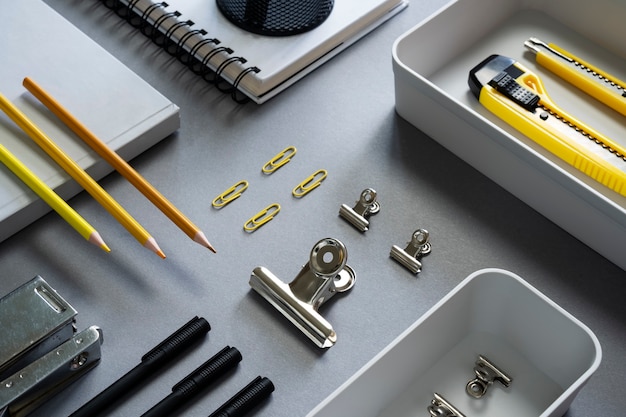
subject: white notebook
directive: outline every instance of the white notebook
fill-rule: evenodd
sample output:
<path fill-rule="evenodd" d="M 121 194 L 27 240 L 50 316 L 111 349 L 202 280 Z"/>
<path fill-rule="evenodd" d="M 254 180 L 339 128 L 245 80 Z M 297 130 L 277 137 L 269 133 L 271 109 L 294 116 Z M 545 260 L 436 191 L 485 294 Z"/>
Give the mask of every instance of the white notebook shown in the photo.
<path fill-rule="evenodd" d="M 3 26 L 0 36 L 0 49 L 3 58 L 0 67 L 0 91 L 32 120 L 82 167 L 98 180 L 113 170 L 22 86 L 23 77 L 30 77 L 43 87 L 101 139 L 126 159 L 134 157 L 178 129 L 180 124 L 178 107 L 48 6 L 39 0 L 4 1 L 3 10 Z M 66 200 L 81 191 L 80 187 L 17 126 L 4 113 L 0 111 L 0 142 Z M 48 212 L 50 208 L 9 170 L 0 163 L 0 242 Z"/>
<path fill-rule="evenodd" d="M 335 0 L 333 8 L 326 20 L 317 27 L 304 33 L 287 36 L 271 36 L 255 34 L 239 27 L 226 18 L 218 8 L 215 0 L 171 0 L 166 7 L 155 0 L 101 0 L 109 7 L 124 16 L 147 35 L 157 39 L 158 43 L 174 55 L 181 54 L 181 47 L 187 53 L 194 51 L 195 63 L 203 62 L 213 71 L 218 71 L 221 78 L 232 89 L 233 85 L 243 94 L 257 103 L 263 103 L 288 87 L 352 44 L 360 38 L 408 6 L 408 0 Z M 206 43 L 199 48 L 193 48 L 205 39 L 219 39 L 220 44 Z M 231 53 L 221 52 L 211 55 L 216 48 L 231 48 Z M 201 29 L 207 33 L 202 35 L 195 33 Z M 228 63 L 221 71 L 220 64 Z M 247 70 L 255 67 L 259 72 Z M 129 17 L 129 8 L 134 17 Z M 244 58 L 244 62 L 233 58 Z"/>

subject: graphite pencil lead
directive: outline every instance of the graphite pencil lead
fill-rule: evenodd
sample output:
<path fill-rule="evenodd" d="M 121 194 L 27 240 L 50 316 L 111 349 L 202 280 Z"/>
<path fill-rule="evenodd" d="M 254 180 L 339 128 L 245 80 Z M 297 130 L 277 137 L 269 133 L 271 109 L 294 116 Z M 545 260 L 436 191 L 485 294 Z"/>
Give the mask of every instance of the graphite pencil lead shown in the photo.
<path fill-rule="evenodd" d="M 193 239 L 196 243 L 198 243 L 212 251 L 213 253 L 217 253 L 215 249 L 210 243 L 203 232 L 202 231 L 198 231 L 195 235 Z"/>
<path fill-rule="evenodd" d="M 93 244 L 100 247 L 102 249 L 107 252 L 110 252 L 111 250 L 104 241 L 101 236 L 97 231 L 93 231 L 90 235 L 88 241 Z"/>

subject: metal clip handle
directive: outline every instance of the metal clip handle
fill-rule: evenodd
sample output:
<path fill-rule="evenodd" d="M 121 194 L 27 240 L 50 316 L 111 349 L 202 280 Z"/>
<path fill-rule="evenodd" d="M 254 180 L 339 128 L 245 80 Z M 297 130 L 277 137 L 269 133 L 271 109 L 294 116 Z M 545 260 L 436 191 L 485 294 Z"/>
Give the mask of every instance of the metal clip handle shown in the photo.
<path fill-rule="evenodd" d="M 513 379 L 485 357 L 481 355 L 479 355 L 474 368 L 476 378 L 469 381 L 466 386 L 466 392 L 471 396 L 478 399 L 483 397 L 489 388 L 496 380 L 506 387 L 509 387 Z"/>
<path fill-rule="evenodd" d="M 356 277 L 354 270 L 346 264 L 347 258 L 347 251 L 342 242 L 331 238 L 325 238 L 316 243 L 311 251 L 309 261 L 301 270 L 291 283 L 286 284 L 264 267 L 258 267 L 253 270 L 249 283 L 252 288 L 263 297 L 288 319 L 319 347 L 325 348 L 333 346 L 337 339 L 337 335 L 332 327 L 318 312 L 318 308 L 336 294 L 347 291 L 353 287 Z"/>
<path fill-rule="evenodd" d="M 462 413 L 446 399 L 438 393 L 434 393 L 434 398 L 431 403 L 427 408 L 431 417 L 464 417 L 466 416 Z"/>
<path fill-rule="evenodd" d="M 380 204 L 377 200 L 377 194 L 375 190 L 371 188 L 363 190 L 358 201 L 356 202 L 355 206 L 351 208 L 345 204 L 341 205 L 339 213 L 341 217 L 348 221 L 361 232 L 367 231 L 369 227 L 368 217 L 379 212 L 380 208 Z"/>
<path fill-rule="evenodd" d="M 309 262 L 289 285 L 292 292 L 298 299 L 310 305 L 316 310 L 325 302 L 337 293 L 344 292 L 350 289 L 354 284 L 356 276 L 351 267 L 347 265 L 347 249 L 341 241 L 331 238 L 325 238 L 316 243 L 311 251 Z"/>
<path fill-rule="evenodd" d="M 422 256 L 429 254 L 431 251 L 431 245 L 429 241 L 429 232 L 424 229 L 417 229 L 413 234 L 411 240 L 405 248 L 403 249 L 396 245 L 393 245 L 390 254 L 390 256 L 415 274 L 419 273 L 421 271 L 422 265 L 420 261 Z"/>

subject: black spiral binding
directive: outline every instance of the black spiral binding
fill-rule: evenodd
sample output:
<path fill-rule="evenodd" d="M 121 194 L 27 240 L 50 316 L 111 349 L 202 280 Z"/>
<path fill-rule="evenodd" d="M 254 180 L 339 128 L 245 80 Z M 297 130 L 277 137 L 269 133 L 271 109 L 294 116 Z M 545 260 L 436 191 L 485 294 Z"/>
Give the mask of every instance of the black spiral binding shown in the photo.
<path fill-rule="evenodd" d="M 167 2 L 159 2 L 151 4 L 143 13 L 137 10 L 135 6 L 140 0 L 129 0 L 126 4 L 119 0 L 100 0 L 104 5 L 141 32 L 169 54 L 177 59 L 206 81 L 215 85 L 218 90 L 231 95 L 232 99 L 238 103 L 246 103 L 250 98 L 238 90 L 239 85 L 247 74 L 261 72 L 256 66 L 250 66 L 243 69 L 231 84 L 222 75 L 224 70 L 231 64 L 238 63 L 242 65 L 247 62 L 245 58 L 236 56 L 229 56 L 214 71 L 209 65 L 212 58 L 221 53 L 231 55 L 235 52 L 231 48 L 224 46 L 220 46 L 220 41 L 215 38 L 206 38 L 207 31 L 203 29 L 191 29 L 195 22 L 189 20 L 179 20 L 182 14 L 177 11 L 163 13 L 155 20 L 150 19 L 151 14 L 158 9 L 165 9 L 169 6 Z M 204 45 L 211 45 L 213 49 L 203 57 L 198 57 L 198 53 Z M 184 27 L 190 28 L 178 41 L 173 38 L 174 33 Z M 184 48 L 188 41 L 196 35 L 203 37 L 189 49 Z M 174 23 L 166 30 L 162 29 L 163 24 L 171 19 L 175 19 Z"/>

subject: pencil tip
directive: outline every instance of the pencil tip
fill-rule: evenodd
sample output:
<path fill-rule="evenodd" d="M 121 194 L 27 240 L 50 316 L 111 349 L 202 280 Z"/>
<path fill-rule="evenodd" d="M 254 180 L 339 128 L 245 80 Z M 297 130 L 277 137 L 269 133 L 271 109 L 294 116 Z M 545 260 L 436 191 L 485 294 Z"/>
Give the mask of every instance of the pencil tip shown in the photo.
<path fill-rule="evenodd" d="M 160 248 L 156 241 L 153 237 L 151 237 L 145 242 L 144 247 L 154 252 L 160 257 L 165 260 L 166 256 L 162 250 Z"/>
<path fill-rule="evenodd" d="M 202 231 L 198 231 L 194 237 L 193 240 L 198 243 L 204 246 L 210 250 L 214 253 L 216 253 L 215 249 L 210 243 Z"/>
<path fill-rule="evenodd" d="M 93 231 L 89 237 L 89 242 L 99 247 L 107 252 L 111 251 L 109 247 L 106 244 L 100 235 L 97 231 Z"/>

